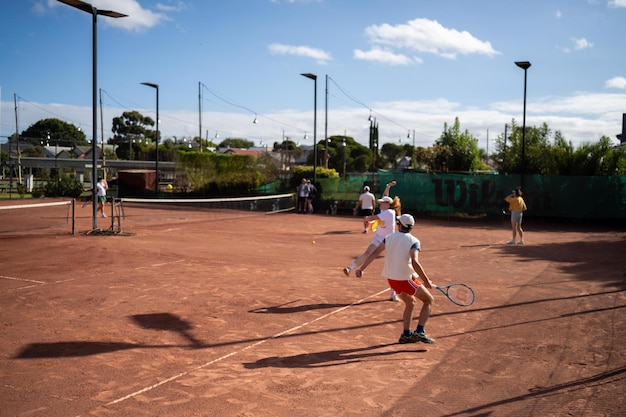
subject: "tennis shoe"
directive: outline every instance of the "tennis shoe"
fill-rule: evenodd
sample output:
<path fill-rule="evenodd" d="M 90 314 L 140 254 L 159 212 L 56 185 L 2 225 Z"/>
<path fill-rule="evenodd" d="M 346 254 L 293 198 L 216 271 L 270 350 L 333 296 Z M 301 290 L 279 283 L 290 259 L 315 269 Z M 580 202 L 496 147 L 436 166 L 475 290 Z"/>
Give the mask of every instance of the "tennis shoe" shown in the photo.
<path fill-rule="evenodd" d="M 351 268 L 349 267 L 347 267 L 343 269 L 344 274 L 347 276 L 349 276 L 351 271 Z"/>
<path fill-rule="evenodd" d="M 355 274 L 357 278 L 361 278 L 363 275 L 363 271 L 359 269 L 358 268 L 355 272 Z"/>
<path fill-rule="evenodd" d="M 395 294 L 390 296 L 389 301 L 396 302 L 400 301 L 399 300 L 399 298 Z"/>
<path fill-rule="evenodd" d="M 430 337 L 423 332 L 414 332 L 410 337 L 415 339 L 416 342 L 421 342 L 431 344 L 435 343 L 435 340 Z"/>
<path fill-rule="evenodd" d="M 506 243 L 508 244 L 515 244 L 515 240 L 511 240 Z"/>
<path fill-rule="evenodd" d="M 414 333 L 409 336 L 405 336 L 404 334 L 401 335 L 399 339 L 399 343 L 401 344 L 416 343 L 420 341 L 416 339 L 412 336 L 416 333 Z"/>
<path fill-rule="evenodd" d="M 362 233 L 365 234 L 369 233 L 368 232 L 367 228 L 366 230 L 365 228 Z"/>
<path fill-rule="evenodd" d="M 525 244 L 523 243 L 525 243 L 523 239 L 519 241 L 518 244 L 523 245 Z"/>

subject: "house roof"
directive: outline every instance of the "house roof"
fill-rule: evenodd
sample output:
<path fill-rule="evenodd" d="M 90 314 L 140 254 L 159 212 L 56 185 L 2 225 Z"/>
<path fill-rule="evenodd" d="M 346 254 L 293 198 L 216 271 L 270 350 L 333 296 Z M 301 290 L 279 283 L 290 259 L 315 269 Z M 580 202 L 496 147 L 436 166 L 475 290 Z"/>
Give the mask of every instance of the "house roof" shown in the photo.
<path fill-rule="evenodd" d="M 263 150 L 259 150 L 240 148 L 226 148 L 222 153 L 226 154 L 247 155 L 258 156 L 264 152 Z"/>

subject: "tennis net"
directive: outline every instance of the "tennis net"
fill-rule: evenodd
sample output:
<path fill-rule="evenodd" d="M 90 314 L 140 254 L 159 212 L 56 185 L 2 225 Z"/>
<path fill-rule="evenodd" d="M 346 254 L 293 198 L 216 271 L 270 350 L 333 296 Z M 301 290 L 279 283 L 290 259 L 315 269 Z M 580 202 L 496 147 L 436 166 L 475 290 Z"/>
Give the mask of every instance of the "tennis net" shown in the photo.
<path fill-rule="evenodd" d="M 29 202 L 25 204 L 17 204 L 5 202 L 0 208 L 0 233 L 15 232 L 22 232 L 35 230 L 71 227 L 71 233 L 75 234 L 75 200 L 49 202 Z"/>
<path fill-rule="evenodd" d="M 115 199 L 113 215 L 113 228 L 117 220 L 117 227 L 121 231 L 121 221 L 147 221 L 180 219 L 195 216 L 201 216 L 206 219 L 223 219 L 251 215 L 265 215 L 291 211 L 295 209 L 295 197 L 293 193 L 285 194 L 244 197 L 200 199 L 193 199 L 163 198 L 159 199 L 121 198 Z"/>

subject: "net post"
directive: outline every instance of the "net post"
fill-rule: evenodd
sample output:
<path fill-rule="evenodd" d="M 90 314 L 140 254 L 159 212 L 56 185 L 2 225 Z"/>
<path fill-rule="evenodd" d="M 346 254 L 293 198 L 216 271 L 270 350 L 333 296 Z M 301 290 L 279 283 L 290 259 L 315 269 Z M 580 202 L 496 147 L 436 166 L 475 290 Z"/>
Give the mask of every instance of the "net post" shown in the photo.
<path fill-rule="evenodd" d="M 115 199 L 114 197 L 110 197 L 111 210 L 110 219 L 111 222 L 110 229 L 113 233 L 114 232 L 114 228 L 115 222 L 114 218 L 115 210 Z"/>

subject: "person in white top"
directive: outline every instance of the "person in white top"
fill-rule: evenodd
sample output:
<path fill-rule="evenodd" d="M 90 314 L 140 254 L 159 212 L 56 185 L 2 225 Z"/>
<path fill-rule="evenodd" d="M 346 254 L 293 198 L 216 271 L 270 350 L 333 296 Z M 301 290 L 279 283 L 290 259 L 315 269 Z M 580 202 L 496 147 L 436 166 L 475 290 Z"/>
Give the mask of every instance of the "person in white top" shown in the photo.
<path fill-rule="evenodd" d="M 363 232 L 364 234 L 368 232 L 369 224 L 366 220 L 367 216 L 373 216 L 376 205 L 376 199 L 375 195 L 370 192 L 370 187 L 366 185 L 363 189 L 363 193 L 359 197 L 354 208 L 354 214 L 358 213 L 360 216 L 364 217 L 364 228 Z"/>
<path fill-rule="evenodd" d="M 397 218 L 399 231 L 387 236 L 367 257 L 360 268 L 356 272 L 356 277 L 361 277 L 364 269 L 384 250 L 386 251 L 382 274 L 387 280 L 391 288 L 395 290 L 405 305 L 403 316 L 403 332 L 400 337 L 399 343 L 435 343 L 435 341 L 425 333 L 425 325 L 430 315 L 434 299 L 429 290 L 434 286 L 420 263 L 418 257 L 421 247 L 420 241 L 410 233 L 415 223 L 414 217 L 409 214 L 403 214 Z M 416 302 L 416 298 L 424 302 L 420 311 L 416 331 L 411 332 L 411 323 Z M 422 278 L 423 284 L 417 278 Z"/>
<path fill-rule="evenodd" d="M 376 215 L 372 215 L 364 217 L 364 225 L 366 229 L 371 227 L 374 233 L 372 240 L 364 252 L 349 266 L 343 269 L 344 275 L 349 276 L 351 271 L 361 265 L 367 255 L 373 251 L 380 242 L 388 235 L 395 232 L 395 216 L 402 214 L 400 200 L 397 196 L 393 199 L 388 195 L 391 187 L 396 185 L 396 181 L 392 181 L 386 184 L 383 194 L 385 196 L 378 201 L 380 208 L 380 213 Z M 389 301 L 399 301 L 399 300 L 394 290 L 391 287 Z"/>
<path fill-rule="evenodd" d="M 106 201 L 106 193 L 108 189 L 108 184 L 105 177 L 100 177 L 96 185 L 97 187 L 97 211 L 101 213 L 101 217 L 107 217 L 104 211 L 104 205 Z"/>

